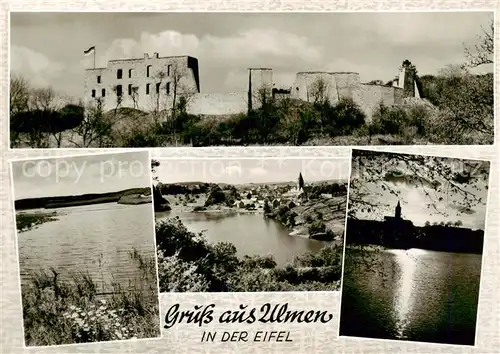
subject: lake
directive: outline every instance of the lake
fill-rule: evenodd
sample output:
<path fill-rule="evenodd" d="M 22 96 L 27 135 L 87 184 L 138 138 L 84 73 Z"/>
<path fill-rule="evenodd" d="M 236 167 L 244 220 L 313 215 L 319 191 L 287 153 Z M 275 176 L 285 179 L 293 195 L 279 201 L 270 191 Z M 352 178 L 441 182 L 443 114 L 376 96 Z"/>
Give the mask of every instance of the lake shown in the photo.
<path fill-rule="evenodd" d="M 375 263 L 370 266 L 358 262 L 362 256 L 358 250 L 346 249 L 341 311 L 340 334 L 344 336 L 389 339 L 398 339 L 423 342 L 474 345 L 481 267 L 481 255 L 439 252 L 416 249 L 404 250 L 391 250 L 378 252 L 368 251 L 370 255 L 369 259 Z"/>
<path fill-rule="evenodd" d="M 102 287 L 104 283 L 118 282 L 125 287 L 138 276 L 137 266 L 131 260 L 129 253 L 135 248 L 142 254 L 155 258 L 153 213 L 151 204 L 133 205 L 123 205 L 115 203 L 106 203 L 82 206 L 53 209 L 45 211 L 56 211 L 58 220 L 45 223 L 33 229 L 18 234 L 18 241 L 20 272 L 23 286 L 25 284 L 31 271 L 49 270 L 53 266 L 60 274 L 58 279 L 65 280 L 70 279 L 71 274 L 82 271 L 88 271 L 95 282 L 99 284 L 99 291 L 110 290 Z"/>
<path fill-rule="evenodd" d="M 291 230 L 274 220 L 265 218 L 260 213 L 245 213 L 228 215 L 223 213 L 189 212 L 179 212 L 173 211 L 156 213 L 157 220 L 179 216 L 185 226 L 191 231 L 196 233 L 205 230 L 205 236 L 210 243 L 215 243 L 220 241 L 231 242 L 237 248 L 238 256 L 251 255 L 258 255 L 263 256 L 272 255 L 278 265 L 282 266 L 292 261 L 297 256 L 310 252 L 317 252 L 329 242 L 322 242 L 299 236 L 289 236 Z"/>

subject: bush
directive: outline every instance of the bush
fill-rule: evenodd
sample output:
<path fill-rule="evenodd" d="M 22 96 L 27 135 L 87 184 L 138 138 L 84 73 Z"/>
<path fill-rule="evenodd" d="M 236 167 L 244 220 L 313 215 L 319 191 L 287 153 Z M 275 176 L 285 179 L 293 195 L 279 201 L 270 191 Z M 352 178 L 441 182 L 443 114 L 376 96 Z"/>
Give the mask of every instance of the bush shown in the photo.
<path fill-rule="evenodd" d="M 317 220 L 310 224 L 309 227 L 309 233 L 311 234 L 322 233 L 326 231 L 326 225 L 321 221 Z"/>
<path fill-rule="evenodd" d="M 330 136 L 348 135 L 352 134 L 355 130 L 364 125 L 366 117 L 364 113 L 352 99 L 345 98 L 341 98 L 339 102 L 332 107 L 329 103 L 325 103 L 322 108 L 323 114 L 327 116 L 323 120 L 324 127 Z"/>
<path fill-rule="evenodd" d="M 182 223 L 180 219 L 178 217 L 174 218 L 163 220 L 156 224 L 156 244 L 158 248 L 162 250 L 165 257 L 176 255 L 183 261 L 193 262 L 199 260 L 207 255 L 210 251 L 209 246 L 202 234 L 196 234 L 189 231 L 187 229 Z"/>
<path fill-rule="evenodd" d="M 205 206 L 215 205 L 219 204 L 227 202 L 226 201 L 226 196 L 224 192 L 222 190 L 219 185 L 213 185 L 208 194 L 207 198 L 205 202 Z"/>
<path fill-rule="evenodd" d="M 291 264 L 284 268 L 278 268 L 273 256 L 250 256 L 246 255 L 240 260 L 236 254 L 236 248 L 230 243 L 222 242 L 212 245 L 208 244 L 202 234 L 195 234 L 188 231 L 177 218 L 157 223 L 158 267 L 161 291 L 281 291 L 306 290 L 337 290 L 339 285 L 336 270 L 342 267 L 332 263 L 341 261 L 341 257 L 333 258 L 334 252 L 324 251 L 317 255 L 309 254 L 302 257 L 309 260 L 309 264 L 318 264 L 322 267 L 337 267 L 333 269 L 300 269 Z"/>

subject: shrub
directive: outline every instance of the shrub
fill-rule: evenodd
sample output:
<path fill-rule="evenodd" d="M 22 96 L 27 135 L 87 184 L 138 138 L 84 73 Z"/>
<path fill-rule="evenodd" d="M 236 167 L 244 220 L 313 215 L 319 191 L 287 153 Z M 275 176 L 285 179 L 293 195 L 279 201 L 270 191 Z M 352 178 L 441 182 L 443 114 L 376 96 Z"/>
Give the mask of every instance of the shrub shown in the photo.
<path fill-rule="evenodd" d="M 362 126 L 365 122 L 365 114 L 353 100 L 348 98 L 341 98 L 337 104 L 333 106 L 328 105 L 324 108 L 328 117 L 327 118 L 325 124 L 326 129 L 330 136 L 349 135 L 353 133 L 353 131 Z"/>
<path fill-rule="evenodd" d="M 158 268 L 159 286 L 161 292 L 201 292 L 209 290 L 209 282 L 203 275 L 197 272 L 198 266 L 195 262 L 191 262 L 185 261 L 179 258 L 178 254 L 166 257 L 164 256 L 164 252 L 159 250 L 158 253 Z"/>
<path fill-rule="evenodd" d="M 309 224 L 309 232 L 310 234 L 321 233 L 325 232 L 326 228 L 325 224 L 321 221 L 317 220 L 318 221 L 314 221 L 310 226 Z"/>
<path fill-rule="evenodd" d="M 160 221 L 156 225 L 156 243 L 158 248 L 163 251 L 165 257 L 176 255 L 184 261 L 193 262 L 205 257 L 210 251 L 209 246 L 202 234 L 197 234 L 189 232 L 178 217 Z"/>
<path fill-rule="evenodd" d="M 224 192 L 222 190 L 219 185 L 213 185 L 208 194 L 207 198 L 205 202 L 205 206 L 215 205 L 219 204 L 227 202 L 226 201 L 226 196 Z"/>

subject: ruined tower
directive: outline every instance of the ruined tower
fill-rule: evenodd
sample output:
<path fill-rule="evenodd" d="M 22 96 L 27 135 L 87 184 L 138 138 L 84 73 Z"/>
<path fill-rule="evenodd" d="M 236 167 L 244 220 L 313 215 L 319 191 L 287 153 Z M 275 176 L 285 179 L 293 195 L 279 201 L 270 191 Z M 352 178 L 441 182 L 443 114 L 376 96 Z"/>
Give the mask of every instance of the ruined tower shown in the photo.
<path fill-rule="evenodd" d="M 271 68 L 249 68 L 248 99 L 248 110 L 259 108 L 264 100 L 270 98 L 272 95 L 273 77 Z"/>
<path fill-rule="evenodd" d="M 403 89 L 403 97 L 420 97 L 416 84 L 416 80 L 417 74 L 416 67 L 408 60 L 404 60 L 400 69 L 399 74 L 394 83 L 394 86 L 398 87 Z"/>

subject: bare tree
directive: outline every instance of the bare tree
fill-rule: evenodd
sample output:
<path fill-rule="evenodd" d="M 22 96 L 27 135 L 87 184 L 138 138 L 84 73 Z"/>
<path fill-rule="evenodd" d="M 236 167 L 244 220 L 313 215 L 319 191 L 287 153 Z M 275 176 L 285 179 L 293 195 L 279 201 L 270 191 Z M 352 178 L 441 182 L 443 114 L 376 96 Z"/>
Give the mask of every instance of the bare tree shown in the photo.
<path fill-rule="evenodd" d="M 123 101 L 123 92 L 121 88 L 120 90 L 116 84 L 115 86 L 113 86 L 112 90 L 115 94 L 116 96 L 114 112 L 116 118 L 117 113 Z"/>
<path fill-rule="evenodd" d="M 62 122 L 60 121 L 58 112 L 61 108 L 61 99 L 51 87 L 45 88 L 33 89 L 30 99 L 30 106 L 32 110 L 40 112 L 42 117 L 52 116 L 49 122 L 45 122 L 48 131 L 46 133 L 54 138 L 57 148 L 60 148 L 62 143 L 64 133 L 60 125 Z"/>
<path fill-rule="evenodd" d="M 48 111 L 53 110 L 57 110 L 59 107 L 59 103 L 57 99 L 55 91 L 50 87 L 48 88 L 43 88 L 33 89 L 30 98 L 30 106 L 32 110 Z"/>
<path fill-rule="evenodd" d="M 100 148 L 109 146 L 112 140 L 111 136 L 113 124 L 108 117 L 104 113 L 102 101 L 100 99 L 96 99 L 94 105 L 90 105 L 86 108 L 83 120 L 80 125 L 73 129 L 74 136 L 73 136 L 68 140 L 77 147 L 83 148 L 94 147 L 100 147 Z"/>
<path fill-rule="evenodd" d="M 323 104 L 329 101 L 329 94 L 330 86 L 328 82 L 322 77 L 318 77 L 313 81 L 308 89 L 308 101 L 311 101 L 316 104 Z"/>
<path fill-rule="evenodd" d="M 493 64 L 494 48 L 494 24 L 493 20 L 491 20 L 488 28 L 481 27 L 483 33 L 478 36 L 479 43 L 471 47 L 465 47 L 465 54 L 467 58 L 467 62 L 466 66 L 472 68 L 477 67 L 481 65 L 488 64 Z"/>
<path fill-rule="evenodd" d="M 157 88 L 155 88 L 154 94 L 151 96 L 153 101 L 154 101 L 153 106 L 153 119 L 154 123 L 156 126 L 160 123 L 161 119 L 161 88 L 164 81 L 167 76 L 167 73 L 163 70 L 159 70 L 154 76 L 154 77 L 156 81 Z"/>
<path fill-rule="evenodd" d="M 133 89 L 132 90 L 131 97 L 133 101 L 134 109 L 139 109 L 138 103 L 139 99 L 139 93 L 138 88 L 139 87 L 135 86 L 131 88 Z"/>
<path fill-rule="evenodd" d="M 422 190 L 427 199 L 427 207 L 431 213 L 447 216 L 446 212 L 438 208 L 436 204 L 451 196 L 455 196 L 456 211 L 466 212 L 478 205 L 487 202 L 477 194 L 478 189 L 487 188 L 489 172 L 489 164 L 484 161 L 474 161 L 440 158 L 431 156 L 389 153 L 357 150 L 353 152 L 352 167 L 349 190 L 349 217 L 354 219 L 360 210 L 381 217 L 379 213 L 382 207 L 387 206 L 379 202 L 373 202 L 374 198 L 367 198 L 367 196 L 382 197 L 382 194 L 390 194 L 402 199 L 401 193 L 395 186 L 402 181 Z M 376 184 L 380 187 L 378 192 L 368 188 L 370 184 Z"/>
<path fill-rule="evenodd" d="M 25 138 L 25 143 L 32 148 L 45 148 L 50 146 L 50 136 L 53 135 L 56 140 L 57 147 L 60 147 L 63 132 L 59 131 L 58 109 L 60 109 L 60 101 L 53 88 L 30 88 L 28 82 L 24 78 L 16 77 L 11 82 L 11 139 L 14 146 L 18 144 L 22 134 Z"/>
<path fill-rule="evenodd" d="M 23 127 L 23 122 L 17 119 L 20 113 L 28 111 L 28 106 L 30 91 L 28 81 L 24 77 L 11 75 L 10 82 L 10 141 L 12 147 L 19 145 L 20 141 L 20 132 Z"/>
<path fill-rule="evenodd" d="M 30 92 L 28 81 L 24 77 L 20 76 L 15 76 L 11 75 L 10 82 L 10 114 L 13 115 L 28 110 L 28 105 Z"/>
<path fill-rule="evenodd" d="M 476 75 L 472 74 L 464 67 L 451 66 L 440 72 L 440 76 L 446 82 L 447 88 L 440 93 L 440 106 L 442 114 L 441 120 L 442 124 L 439 133 L 452 142 L 458 144 L 467 139 L 472 139 L 474 143 L 493 143 L 494 127 L 494 88 L 493 75 Z"/>
<path fill-rule="evenodd" d="M 185 104 L 187 105 L 196 92 L 194 88 L 188 85 L 185 81 L 188 75 L 187 68 L 180 63 L 176 61 L 171 67 L 169 76 L 170 80 L 164 85 L 165 92 L 172 97 L 171 116 L 172 120 L 176 119 L 176 114 L 180 97 L 182 97 Z"/>

